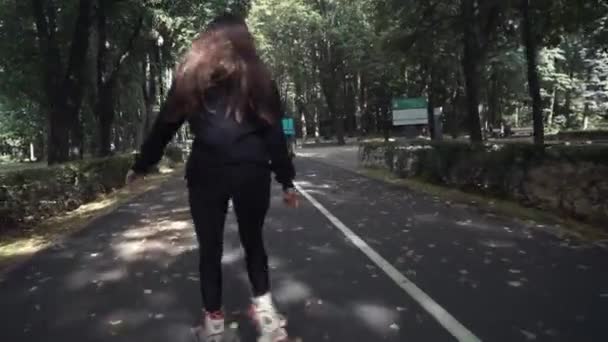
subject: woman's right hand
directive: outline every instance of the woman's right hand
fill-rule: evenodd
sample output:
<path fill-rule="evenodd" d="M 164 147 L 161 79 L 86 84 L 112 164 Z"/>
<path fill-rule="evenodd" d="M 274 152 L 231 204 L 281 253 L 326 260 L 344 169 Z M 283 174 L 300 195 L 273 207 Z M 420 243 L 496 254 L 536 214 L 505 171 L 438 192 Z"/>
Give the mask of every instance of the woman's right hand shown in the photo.
<path fill-rule="evenodd" d="M 132 184 L 143 177 L 142 175 L 138 174 L 131 169 L 127 173 L 125 183 L 126 181 L 126 185 L 130 185 Z"/>

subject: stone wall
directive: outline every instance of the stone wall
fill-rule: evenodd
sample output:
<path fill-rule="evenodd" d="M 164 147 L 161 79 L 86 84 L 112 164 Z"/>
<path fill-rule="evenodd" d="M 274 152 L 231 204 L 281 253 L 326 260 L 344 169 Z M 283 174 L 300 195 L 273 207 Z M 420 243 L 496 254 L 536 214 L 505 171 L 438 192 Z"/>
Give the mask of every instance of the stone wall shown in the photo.
<path fill-rule="evenodd" d="M 514 200 L 524 205 L 553 211 L 559 214 L 602 225 L 608 229 L 608 146 L 551 146 L 543 149 L 527 144 L 490 145 L 477 147 L 462 143 L 444 142 L 442 143 L 388 144 L 361 144 L 359 151 L 359 160 L 362 166 L 369 168 L 387 168 L 400 178 L 416 177 L 430 182 Z"/>

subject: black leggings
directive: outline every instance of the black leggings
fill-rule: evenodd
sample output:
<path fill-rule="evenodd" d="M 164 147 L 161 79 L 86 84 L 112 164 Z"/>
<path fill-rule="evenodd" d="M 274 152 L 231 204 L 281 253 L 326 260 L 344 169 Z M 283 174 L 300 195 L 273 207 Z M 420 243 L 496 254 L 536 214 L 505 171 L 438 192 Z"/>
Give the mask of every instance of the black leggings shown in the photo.
<path fill-rule="evenodd" d="M 265 250 L 262 231 L 266 214 L 269 208 L 271 175 L 268 168 L 252 165 L 244 165 L 210 169 L 191 173 L 188 179 L 189 195 L 191 212 L 199 245 L 201 283 L 200 284 L 204 310 L 211 312 L 220 310 L 222 306 L 222 268 L 221 261 L 223 250 L 223 233 L 229 198 L 232 198 L 235 212 L 237 217 L 240 239 L 245 251 L 246 265 L 254 296 L 260 296 L 267 293 L 270 288 L 268 270 L 268 258 Z"/>

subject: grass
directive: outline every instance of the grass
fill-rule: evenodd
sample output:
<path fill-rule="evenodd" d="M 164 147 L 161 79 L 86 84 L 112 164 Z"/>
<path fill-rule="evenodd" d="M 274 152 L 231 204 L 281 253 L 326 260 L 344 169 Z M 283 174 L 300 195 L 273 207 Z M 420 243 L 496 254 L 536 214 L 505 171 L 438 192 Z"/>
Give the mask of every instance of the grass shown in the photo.
<path fill-rule="evenodd" d="M 525 221 L 532 221 L 536 223 L 550 224 L 557 225 L 561 235 L 569 235 L 588 242 L 599 241 L 608 239 L 608 232 L 604 231 L 601 227 L 592 226 L 582 222 L 567 218 L 564 218 L 546 211 L 538 209 L 526 207 L 512 201 L 472 193 L 464 192 L 460 190 L 432 184 L 416 179 L 402 179 L 395 176 L 387 170 L 379 169 L 363 169 L 360 172 L 368 177 L 406 188 L 457 203 L 470 204 L 483 211 L 490 212 L 500 216 L 515 218 Z"/>
<path fill-rule="evenodd" d="M 9 269 L 72 233 L 84 229 L 92 220 L 105 215 L 113 211 L 118 207 L 139 195 L 151 190 L 156 189 L 174 173 L 179 172 L 181 168 L 171 169 L 164 168 L 159 174 L 148 176 L 145 180 L 100 197 L 96 201 L 83 205 L 75 210 L 48 220 L 35 226 L 5 234 L 0 237 L 0 274 Z"/>

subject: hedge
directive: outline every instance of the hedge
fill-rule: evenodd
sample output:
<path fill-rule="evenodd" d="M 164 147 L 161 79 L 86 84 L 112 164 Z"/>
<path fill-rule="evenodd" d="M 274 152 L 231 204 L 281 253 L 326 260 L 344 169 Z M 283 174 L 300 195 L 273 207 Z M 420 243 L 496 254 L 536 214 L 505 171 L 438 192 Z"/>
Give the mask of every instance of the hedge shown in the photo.
<path fill-rule="evenodd" d="M 92 201 L 100 194 L 107 193 L 124 185 L 125 176 L 133 161 L 133 155 L 120 155 L 101 159 L 94 159 L 68 163 L 51 167 L 6 172 L 0 174 L 0 231 L 16 228 L 28 223 L 32 223 L 76 208 L 85 203 Z"/>
<path fill-rule="evenodd" d="M 590 141 L 597 140 L 608 140 L 608 130 L 586 130 L 584 131 L 561 131 L 556 134 L 557 139 L 564 141 L 573 140 L 581 140 L 585 141 L 586 140 Z"/>
<path fill-rule="evenodd" d="M 512 144 L 475 146 L 467 143 L 453 142 L 423 143 L 418 142 L 406 144 L 384 143 L 360 144 L 359 158 L 363 166 L 388 168 L 396 175 L 403 178 L 416 177 L 433 183 L 446 185 L 466 190 L 514 200 L 526 205 L 552 210 L 578 218 L 603 224 L 608 223 L 608 146 L 599 145 L 569 146 L 559 145 L 540 147 L 530 144 Z"/>

